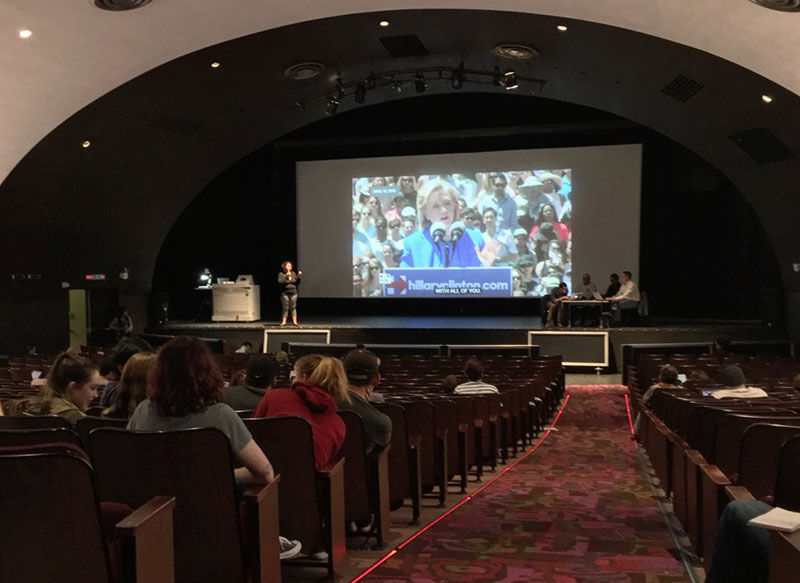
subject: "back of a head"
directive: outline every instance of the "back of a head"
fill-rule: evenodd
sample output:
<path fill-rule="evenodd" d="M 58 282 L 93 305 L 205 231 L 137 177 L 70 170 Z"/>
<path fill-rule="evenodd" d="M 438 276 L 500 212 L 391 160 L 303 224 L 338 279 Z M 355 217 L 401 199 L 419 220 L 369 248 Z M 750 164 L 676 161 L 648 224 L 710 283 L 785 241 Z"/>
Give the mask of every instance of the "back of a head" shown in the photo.
<path fill-rule="evenodd" d="M 469 358 L 464 365 L 463 372 L 469 381 L 480 381 L 484 373 L 484 365 L 478 358 Z"/>
<path fill-rule="evenodd" d="M 297 372 L 300 375 L 304 378 L 309 379 L 324 357 L 318 354 L 310 354 L 299 358 L 295 363 L 294 368 Z"/>
<path fill-rule="evenodd" d="M 96 368 L 93 362 L 88 359 L 78 355 L 67 352 L 61 352 L 56 358 L 47 376 L 47 382 L 46 387 L 56 395 L 61 396 L 65 395 L 68 385 L 72 382 L 79 384 L 83 384 L 89 382 Z"/>
<path fill-rule="evenodd" d="M 678 371 L 676 367 L 669 364 L 667 364 L 661 367 L 659 375 L 659 382 L 666 384 L 674 385 L 678 385 Z"/>
<path fill-rule="evenodd" d="M 443 380 L 443 386 L 446 391 L 451 392 L 457 387 L 459 383 L 456 374 L 448 374 Z"/>
<path fill-rule="evenodd" d="M 146 341 L 136 338 L 126 338 L 115 347 L 112 357 L 114 365 L 121 370 L 133 355 L 142 352 L 152 352 L 152 347 Z"/>
<path fill-rule="evenodd" d="M 132 356 L 124 367 L 117 391 L 115 409 L 123 411 L 130 415 L 138 404 L 147 398 L 147 391 L 150 374 L 156 366 L 157 356 L 151 352 L 141 352 Z"/>
<path fill-rule="evenodd" d="M 159 351 L 156 366 L 152 373 L 148 396 L 156 403 L 159 413 L 163 416 L 182 416 L 201 410 L 222 400 L 222 391 L 224 384 L 224 377 L 208 346 L 197 338 L 182 336 L 170 340 Z"/>
<path fill-rule="evenodd" d="M 310 382 L 320 387 L 333 397 L 337 403 L 346 402 L 350 402 L 348 390 L 348 380 L 342 363 L 339 359 L 331 357 L 323 357 L 308 378 Z"/>
<path fill-rule="evenodd" d="M 362 348 L 358 348 L 348 353 L 343 360 L 343 364 L 349 384 L 353 386 L 362 387 L 370 384 L 379 372 L 380 360 L 375 354 L 368 350 Z"/>
<path fill-rule="evenodd" d="M 276 368 L 276 364 L 272 357 L 267 354 L 256 354 L 251 357 L 247 363 L 246 368 L 245 382 L 249 386 L 260 388 L 268 388 L 272 386 L 274 380 Z"/>
<path fill-rule="evenodd" d="M 743 372 L 741 368 L 735 365 L 730 365 L 723 369 L 720 376 L 720 382 L 727 387 L 736 387 L 743 386 L 747 383 Z"/>

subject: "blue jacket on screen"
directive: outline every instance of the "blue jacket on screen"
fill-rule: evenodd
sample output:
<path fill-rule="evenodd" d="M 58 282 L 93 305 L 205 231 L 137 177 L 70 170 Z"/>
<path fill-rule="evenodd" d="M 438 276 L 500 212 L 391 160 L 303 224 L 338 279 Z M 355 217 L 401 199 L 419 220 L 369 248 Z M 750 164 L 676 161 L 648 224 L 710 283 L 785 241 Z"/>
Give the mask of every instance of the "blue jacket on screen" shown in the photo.
<path fill-rule="evenodd" d="M 449 267 L 481 267 L 482 265 L 474 248 L 483 249 L 484 244 L 481 232 L 473 228 L 466 228 L 465 236 L 461 237 L 456 243 L 442 241 L 435 244 L 428 228 L 422 231 L 414 232 L 404 240 L 404 252 L 401 259 L 401 267 L 436 267 L 441 268 L 446 266 L 446 255 L 445 248 L 449 245 L 450 253 Z"/>

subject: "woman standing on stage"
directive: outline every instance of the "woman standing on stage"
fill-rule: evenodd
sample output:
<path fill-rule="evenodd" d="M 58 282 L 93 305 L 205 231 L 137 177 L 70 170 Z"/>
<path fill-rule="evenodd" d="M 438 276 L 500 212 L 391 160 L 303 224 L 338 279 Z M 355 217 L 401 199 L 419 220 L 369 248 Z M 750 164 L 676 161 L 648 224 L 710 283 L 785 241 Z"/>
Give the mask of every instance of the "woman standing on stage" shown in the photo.
<path fill-rule="evenodd" d="M 284 261 L 281 265 L 282 270 L 278 277 L 278 282 L 281 287 L 282 321 L 280 326 L 285 326 L 287 322 L 287 317 L 291 311 L 292 322 L 296 326 L 298 325 L 297 318 L 297 310 L 298 288 L 302 271 L 293 272 L 293 264 L 289 261 Z"/>

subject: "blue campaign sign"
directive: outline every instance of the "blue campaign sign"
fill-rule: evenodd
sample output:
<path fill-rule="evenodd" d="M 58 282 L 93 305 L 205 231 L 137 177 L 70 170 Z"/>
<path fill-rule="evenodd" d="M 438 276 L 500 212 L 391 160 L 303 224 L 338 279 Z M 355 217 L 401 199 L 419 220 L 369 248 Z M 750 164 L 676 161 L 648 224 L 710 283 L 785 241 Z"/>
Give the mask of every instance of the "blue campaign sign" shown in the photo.
<path fill-rule="evenodd" d="M 387 268 L 380 276 L 380 283 L 382 283 L 385 297 L 512 297 L 511 267 L 493 267 L 491 268 Z"/>

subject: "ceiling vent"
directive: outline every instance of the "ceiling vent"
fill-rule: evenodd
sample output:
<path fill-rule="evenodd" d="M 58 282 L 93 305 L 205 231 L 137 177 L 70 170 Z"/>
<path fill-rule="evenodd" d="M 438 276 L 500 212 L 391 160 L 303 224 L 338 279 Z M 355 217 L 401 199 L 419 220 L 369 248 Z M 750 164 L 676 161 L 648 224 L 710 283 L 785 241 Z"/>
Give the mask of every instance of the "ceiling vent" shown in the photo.
<path fill-rule="evenodd" d="M 94 0 L 94 4 L 99 8 L 111 11 L 122 11 L 131 10 L 143 7 L 151 2 L 151 0 Z"/>
<path fill-rule="evenodd" d="M 391 55 L 396 58 L 417 57 L 426 56 L 430 54 L 428 50 L 417 35 L 406 35 L 383 37 L 378 38 Z"/>
<path fill-rule="evenodd" d="M 684 103 L 693 97 L 706 86 L 697 81 L 683 75 L 679 75 L 668 84 L 660 90 L 662 93 Z"/>
<path fill-rule="evenodd" d="M 284 70 L 283 74 L 288 79 L 301 81 L 316 78 L 324 71 L 325 67 L 322 63 L 316 62 L 306 62 L 302 63 L 298 63 L 290 66 Z"/>
<path fill-rule="evenodd" d="M 779 11 L 790 12 L 800 12 L 800 0 L 749 0 L 753 3 L 766 8 Z"/>
<path fill-rule="evenodd" d="M 791 159 L 795 157 L 794 153 L 770 131 L 764 128 L 753 128 L 729 136 L 729 138 L 751 157 L 759 165 Z"/>
<path fill-rule="evenodd" d="M 156 130 L 171 134 L 187 137 L 191 136 L 199 130 L 201 126 L 199 123 L 191 119 L 181 117 L 169 114 L 165 114 L 153 120 L 149 127 Z"/>
<path fill-rule="evenodd" d="M 492 53 L 501 58 L 515 60 L 527 60 L 538 56 L 539 54 L 538 50 L 530 46 L 519 44 L 509 43 L 497 44 L 492 50 Z"/>

